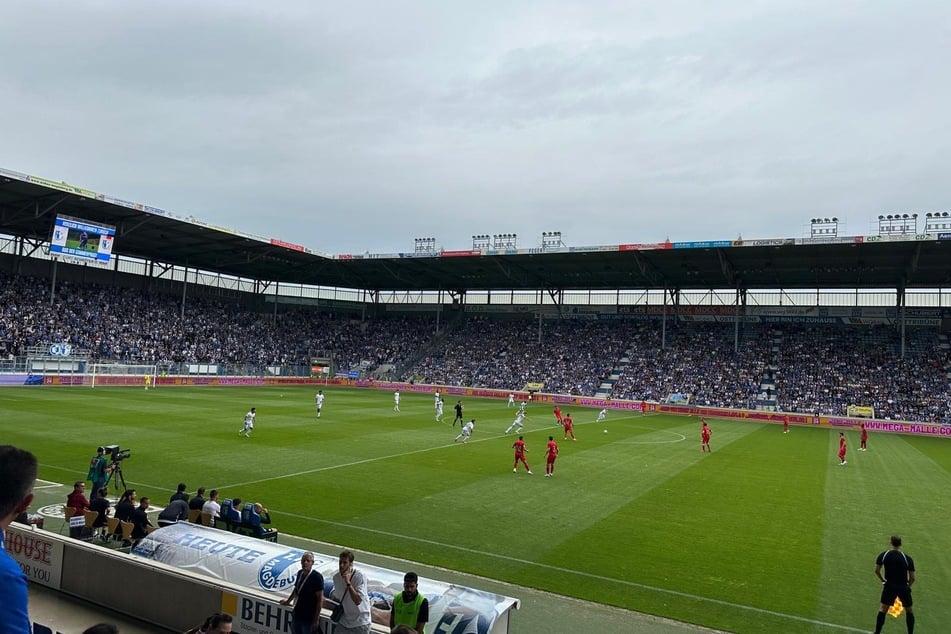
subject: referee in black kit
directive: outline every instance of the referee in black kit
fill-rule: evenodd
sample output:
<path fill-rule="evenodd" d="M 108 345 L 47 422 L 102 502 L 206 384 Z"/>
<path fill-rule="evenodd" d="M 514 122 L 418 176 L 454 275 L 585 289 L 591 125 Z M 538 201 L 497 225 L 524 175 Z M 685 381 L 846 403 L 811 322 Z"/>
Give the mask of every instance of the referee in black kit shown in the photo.
<path fill-rule="evenodd" d="M 896 598 L 900 598 L 906 613 L 907 634 L 913 634 L 915 621 L 911 588 L 915 581 L 915 566 L 912 558 L 901 551 L 902 541 L 901 537 L 893 534 L 890 539 L 891 548 L 881 553 L 876 560 L 875 574 L 883 584 L 880 602 L 881 604 L 876 623 L 875 634 L 881 634 L 886 618 L 888 610 L 893 604 Z"/>

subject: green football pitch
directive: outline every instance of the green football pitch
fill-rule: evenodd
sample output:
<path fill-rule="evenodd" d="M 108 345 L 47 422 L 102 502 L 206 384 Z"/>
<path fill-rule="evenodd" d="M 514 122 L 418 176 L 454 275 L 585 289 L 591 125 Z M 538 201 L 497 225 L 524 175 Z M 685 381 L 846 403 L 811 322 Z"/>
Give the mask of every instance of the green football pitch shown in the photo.
<path fill-rule="evenodd" d="M 391 393 L 357 389 L 327 389 L 322 418 L 315 417 L 314 388 L 30 388 L 0 389 L 2 441 L 29 449 L 39 457 L 42 480 L 65 483 L 83 478 L 96 445 L 118 444 L 133 451 L 122 467 L 128 484 L 161 504 L 181 481 L 222 490 L 222 496 L 263 502 L 279 531 L 543 590 L 733 632 L 871 632 L 881 588 L 873 574 L 874 560 L 892 533 L 900 533 L 919 570 L 914 595 L 920 631 L 938 631 L 951 621 L 951 510 L 951 441 L 873 433 L 867 452 L 858 452 L 858 433 L 849 432 L 848 465 L 837 465 L 837 432 L 796 426 L 785 436 L 779 426 L 711 419 L 713 453 L 699 452 L 699 418 L 609 412 L 607 422 L 596 423 L 597 409 L 570 408 L 578 441 L 564 441 L 547 405 L 530 404 L 524 433 L 533 474 L 513 473 L 513 434 L 504 435 L 516 412 L 503 401 L 464 398 L 465 417 L 478 421 L 469 444 L 453 443 L 452 396 L 447 397 L 444 423 L 435 423 L 432 395 L 404 393 L 397 414 Z M 549 434 L 555 436 L 561 449 L 554 478 L 544 478 L 544 452 Z M 259 414 L 251 439 L 238 436 L 244 413 L 253 405 Z M 904 624 L 889 619 L 888 631 L 904 631 Z"/>

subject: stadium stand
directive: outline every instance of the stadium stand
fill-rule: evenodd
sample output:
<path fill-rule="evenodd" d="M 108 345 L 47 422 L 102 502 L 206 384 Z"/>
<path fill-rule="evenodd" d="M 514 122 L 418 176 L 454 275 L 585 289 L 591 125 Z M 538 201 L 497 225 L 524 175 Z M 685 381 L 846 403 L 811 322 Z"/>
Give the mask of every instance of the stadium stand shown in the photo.
<path fill-rule="evenodd" d="M 454 320 L 437 337 L 431 316 L 383 317 L 362 320 L 301 308 L 273 314 L 226 298 L 190 297 L 183 315 L 180 297 L 77 282 L 60 282 L 50 302 L 49 280 L 0 273 L 0 354 L 12 359 L 31 347 L 62 341 L 90 351 L 93 361 L 155 364 L 170 370 L 188 363 L 219 363 L 235 372 L 261 375 L 268 366 L 291 367 L 307 375 L 312 354 L 329 350 L 339 371 L 357 368 L 365 377 L 382 367 L 402 367 L 402 379 L 426 383 L 520 390 L 530 383 L 541 383 L 545 392 L 592 397 L 611 375 L 611 398 L 661 402 L 670 393 L 691 394 L 694 405 L 751 408 L 767 406 L 787 411 L 843 415 L 849 405 L 872 406 L 879 418 L 951 423 L 948 373 L 951 362 L 949 348 L 936 329 L 908 328 L 902 358 L 899 334 L 891 327 L 776 324 L 743 324 L 737 339 L 734 323 L 668 320 L 663 340 L 659 321 L 571 319 L 497 318 L 478 316 Z"/>

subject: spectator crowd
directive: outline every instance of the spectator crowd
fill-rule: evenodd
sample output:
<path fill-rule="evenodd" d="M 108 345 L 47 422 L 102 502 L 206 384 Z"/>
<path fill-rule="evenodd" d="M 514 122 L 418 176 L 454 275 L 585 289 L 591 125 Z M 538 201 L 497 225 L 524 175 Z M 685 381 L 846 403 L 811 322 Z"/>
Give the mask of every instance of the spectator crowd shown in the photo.
<path fill-rule="evenodd" d="M 193 295 L 183 304 L 182 297 L 97 285 L 60 282 L 51 297 L 48 281 L 0 273 L 0 354 L 13 359 L 32 347 L 64 342 L 90 353 L 91 361 L 167 365 L 189 363 L 309 367 L 312 357 L 331 357 L 338 370 L 360 369 L 365 377 L 380 368 L 393 368 L 392 377 L 423 383 L 521 390 L 536 382 L 544 392 L 660 402 L 673 393 L 690 394 L 692 404 L 720 407 L 751 407 L 760 402 L 764 388 L 780 410 L 843 415 L 849 405 L 872 406 L 878 418 L 951 423 L 948 371 L 951 365 L 947 343 L 935 328 L 907 328 L 903 356 L 900 334 L 892 327 L 741 323 L 738 333 L 733 323 L 679 321 L 670 317 L 663 328 L 660 321 L 466 316 L 445 320 L 437 334 L 432 315 L 355 319 L 307 308 L 255 309 L 237 301 Z"/>

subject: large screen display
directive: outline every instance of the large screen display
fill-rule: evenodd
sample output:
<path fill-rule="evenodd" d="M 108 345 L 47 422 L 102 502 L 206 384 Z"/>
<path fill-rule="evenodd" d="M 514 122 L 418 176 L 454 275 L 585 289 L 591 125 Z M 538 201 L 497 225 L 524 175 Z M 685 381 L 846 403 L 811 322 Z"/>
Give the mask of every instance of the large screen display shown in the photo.
<path fill-rule="evenodd" d="M 113 244 L 115 233 L 115 227 L 100 224 L 67 216 L 61 215 L 56 217 L 50 248 L 50 256 L 90 263 L 104 267 L 111 263 Z"/>

